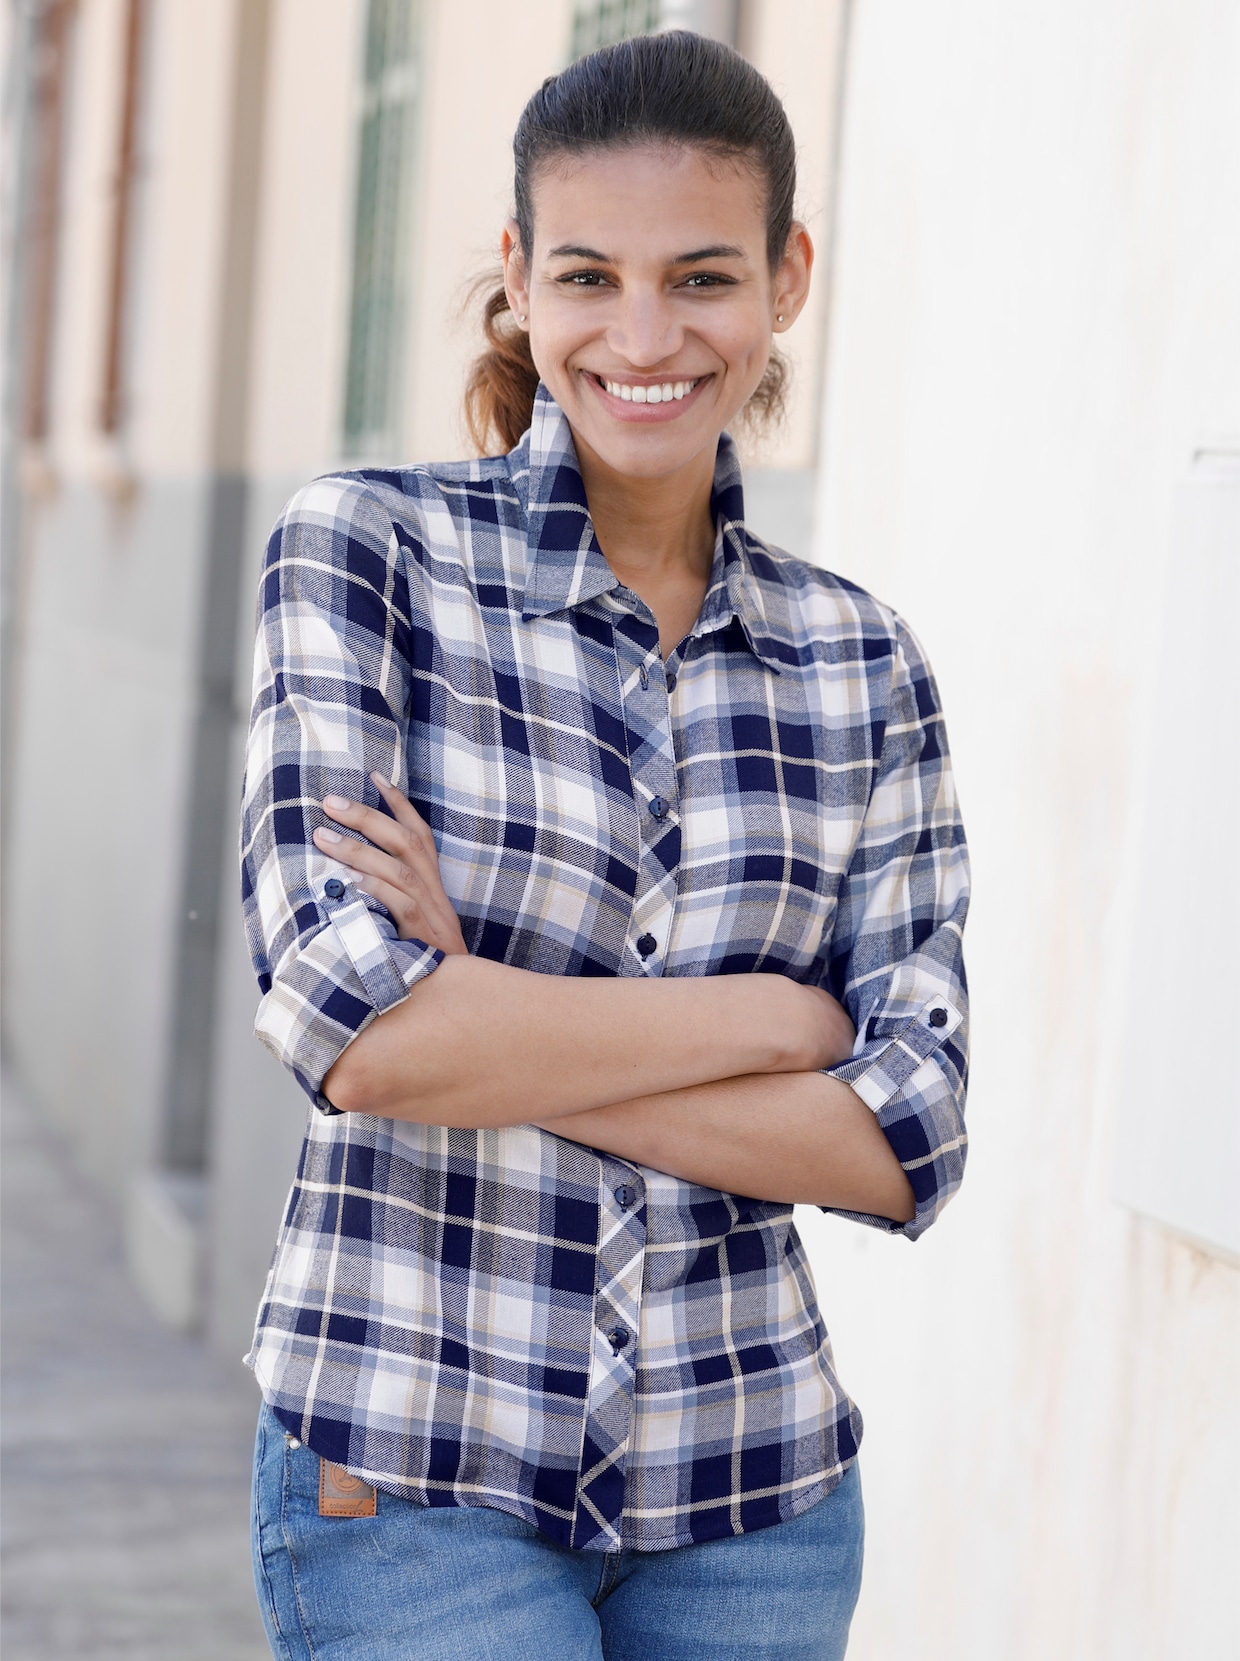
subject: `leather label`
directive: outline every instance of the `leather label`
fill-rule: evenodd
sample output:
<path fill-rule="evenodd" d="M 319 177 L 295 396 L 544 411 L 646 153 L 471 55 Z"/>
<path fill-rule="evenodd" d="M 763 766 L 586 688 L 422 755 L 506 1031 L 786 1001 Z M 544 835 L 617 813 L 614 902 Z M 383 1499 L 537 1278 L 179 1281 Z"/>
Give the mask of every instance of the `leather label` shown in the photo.
<path fill-rule="evenodd" d="M 377 1510 L 377 1497 L 375 1488 L 340 1465 L 320 1459 L 319 1516 L 345 1518 L 374 1517 Z"/>

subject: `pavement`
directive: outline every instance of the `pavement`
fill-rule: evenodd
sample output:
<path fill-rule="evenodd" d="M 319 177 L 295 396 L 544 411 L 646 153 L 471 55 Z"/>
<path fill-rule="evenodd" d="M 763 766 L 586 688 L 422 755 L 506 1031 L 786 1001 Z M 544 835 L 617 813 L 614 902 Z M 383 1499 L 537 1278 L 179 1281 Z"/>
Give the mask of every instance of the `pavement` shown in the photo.
<path fill-rule="evenodd" d="M 0 1138 L 2 1150 L 4 1351 L 1 1371 L 4 1587 L 0 1630 L 7 1661 L 270 1661 L 252 1587 L 248 1538 L 249 1471 L 259 1395 L 246 1368 L 228 1364 L 194 1339 L 172 1333 L 149 1311 L 126 1276 L 119 1224 L 113 1206 L 77 1172 L 56 1137 L 6 1080 Z"/>

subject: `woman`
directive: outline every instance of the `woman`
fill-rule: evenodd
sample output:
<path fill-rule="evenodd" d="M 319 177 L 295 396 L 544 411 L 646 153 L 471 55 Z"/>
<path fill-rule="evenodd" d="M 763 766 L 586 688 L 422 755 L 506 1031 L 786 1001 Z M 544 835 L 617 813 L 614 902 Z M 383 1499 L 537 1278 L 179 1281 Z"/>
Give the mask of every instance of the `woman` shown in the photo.
<path fill-rule="evenodd" d="M 839 1385 L 790 1208 L 807 1201 L 916 1238 L 958 1185 L 963 1167 L 965 857 L 934 684 L 913 637 L 891 611 L 842 580 L 769 549 L 745 528 L 739 469 L 726 426 L 778 395 L 771 345 L 805 305 L 813 249 L 792 215 L 795 148 L 781 107 L 762 77 L 724 46 L 675 32 L 628 42 L 580 61 L 534 94 L 516 132 L 515 214 L 502 237 L 505 288 L 487 304 L 489 347 L 470 383 L 474 427 L 497 432 L 507 452 L 477 462 L 324 478 L 295 496 L 272 536 L 263 585 L 244 833 L 245 902 L 263 997 L 257 1029 L 316 1102 L 249 1357 L 264 1391 L 255 1480 L 255 1570 L 273 1652 L 284 1657 L 840 1657 L 861 1576 L 860 1417 Z"/>

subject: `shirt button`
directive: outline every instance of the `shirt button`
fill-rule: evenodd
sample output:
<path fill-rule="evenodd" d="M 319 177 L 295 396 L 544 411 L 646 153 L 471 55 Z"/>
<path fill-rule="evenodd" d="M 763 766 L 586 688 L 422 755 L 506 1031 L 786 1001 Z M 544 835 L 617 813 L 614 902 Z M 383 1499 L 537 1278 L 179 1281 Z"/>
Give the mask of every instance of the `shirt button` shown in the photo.
<path fill-rule="evenodd" d="M 660 821 L 666 817 L 669 809 L 669 803 L 660 796 L 655 796 L 649 804 L 651 814 Z"/>
<path fill-rule="evenodd" d="M 932 1027 L 939 1028 L 945 1026 L 948 1020 L 948 1014 L 945 1008 L 935 1008 L 930 1012 L 929 1019 L 929 1023 Z"/>
<path fill-rule="evenodd" d="M 333 877 L 328 879 L 324 885 L 324 895 L 333 900 L 341 898 L 345 892 L 345 885 L 340 879 Z"/>
<path fill-rule="evenodd" d="M 667 676 L 666 686 L 669 695 L 674 692 L 677 682 L 677 677 L 675 673 L 672 673 Z"/>
<path fill-rule="evenodd" d="M 643 959 L 649 958 L 657 949 L 657 941 L 653 935 L 647 933 L 640 936 L 636 942 L 637 950 Z"/>
<path fill-rule="evenodd" d="M 630 1341 L 630 1333 L 625 1329 L 618 1327 L 606 1335 L 614 1353 L 619 1353 Z"/>
<path fill-rule="evenodd" d="M 627 1210 L 633 1205 L 637 1198 L 637 1193 L 634 1187 L 627 1184 L 621 1184 L 614 1192 L 614 1196 L 621 1208 Z"/>

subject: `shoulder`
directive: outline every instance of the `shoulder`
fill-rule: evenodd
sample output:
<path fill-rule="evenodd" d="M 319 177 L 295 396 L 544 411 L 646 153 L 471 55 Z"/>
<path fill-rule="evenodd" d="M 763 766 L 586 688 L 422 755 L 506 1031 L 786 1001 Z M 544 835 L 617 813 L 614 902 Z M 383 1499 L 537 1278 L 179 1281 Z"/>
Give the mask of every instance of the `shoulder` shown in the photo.
<path fill-rule="evenodd" d="M 895 609 L 851 580 L 831 570 L 792 555 L 746 530 L 748 559 L 772 630 L 784 636 L 798 654 L 818 655 L 814 648 L 855 646 L 855 654 L 867 660 L 925 661 L 922 650 L 906 621 Z"/>
<path fill-rule="evenodd" d="M 503 456 L 456 463 L 420 464 L 391 468 L 370 468 L 329 473 L 312 480 L 289 498 L 276 526 L 381 533 L 386 543 L 395 527 L 410 526 L 428 532 L 438 516 L 494 522 L 505 505 L 519 505 L 511 457 Z"/>

